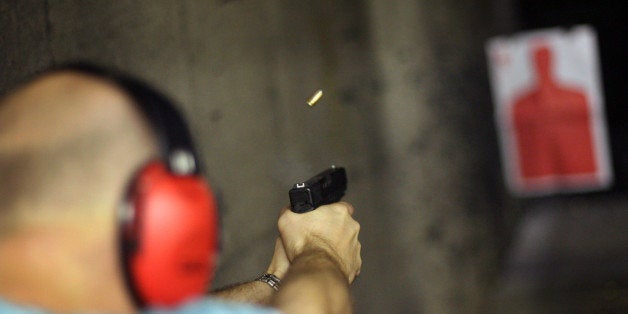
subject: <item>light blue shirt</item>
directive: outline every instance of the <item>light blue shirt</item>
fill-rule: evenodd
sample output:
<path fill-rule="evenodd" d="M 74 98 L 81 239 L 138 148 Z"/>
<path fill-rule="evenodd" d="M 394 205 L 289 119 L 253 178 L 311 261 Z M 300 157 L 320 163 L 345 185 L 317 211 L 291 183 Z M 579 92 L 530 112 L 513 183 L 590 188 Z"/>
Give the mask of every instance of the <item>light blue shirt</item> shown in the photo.
<path fill-rule="evenodd" d="M 209 298 L 203 298 L 186 304 L 179 308 L 172 310 L 162 310 L 156 309 L 143 312 L 149 314 L 185 314 L 200 313 L 223 314 L 280 314 L 277 310 L 270 308 L 256 306 L 247 304 L 235 303 L 229 303 Z M 49 312 L 32 307 L 27 307 L 7 302 L 1 299 L 0 300 L 0 313 L 5 314 L 48 314 Z"/>

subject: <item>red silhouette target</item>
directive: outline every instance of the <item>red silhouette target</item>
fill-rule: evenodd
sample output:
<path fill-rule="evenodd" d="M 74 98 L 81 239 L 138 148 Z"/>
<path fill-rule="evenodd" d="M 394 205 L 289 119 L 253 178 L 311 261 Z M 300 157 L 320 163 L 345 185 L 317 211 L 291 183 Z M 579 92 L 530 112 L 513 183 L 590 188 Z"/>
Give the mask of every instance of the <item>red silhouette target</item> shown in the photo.
<path fill-rule="evenodd" d="M 569 31 L 554 29 L 521 34 L 508 38 L 494 38 L 487 45 L 497 127 L 499 131 L 503 165 L 506 181 L 513 192 L 520 195 L 535 195 L 596 190 L 608 188 L 612 181 L 599 72 L 595 32 L 590 27 L 582 26 Z"/>

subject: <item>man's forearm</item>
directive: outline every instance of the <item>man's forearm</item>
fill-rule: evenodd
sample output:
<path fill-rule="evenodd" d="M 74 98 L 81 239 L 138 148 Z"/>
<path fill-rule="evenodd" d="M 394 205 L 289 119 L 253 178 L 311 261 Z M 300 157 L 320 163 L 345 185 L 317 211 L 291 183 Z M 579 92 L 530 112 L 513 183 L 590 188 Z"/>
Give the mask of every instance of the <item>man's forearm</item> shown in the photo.
<path fill-rule="evenodd" d="M 323 251 L 313 250 L 295 258 L 280 290 L 273 301 L 273 305 L 286 313 L 352 313 L 352 307 L 347 279 L 333 259 Z"/>
<path fill-rule="evenodd" d="M 232 285 L 213 291 L 211 294 L 216 297 L 230 301 L 253 303 L 264 305 L 269 305 L 276 292 L 269 284 L 258 280 Z M 285 251 L 281 241 L 278 237 L 275 244 L 275 248 L 272 260 L 266 271 L 266 273 L 274 275 L 279 278 L 283 278 L 288 270 L 290 263 L 285 255 Z"/>
<path fill-rule="evenodd" d="M 256 280 L 252 281 L 233 285 L 218 289 L 212 292 L 211 295 L 218 298 L 230 301 L 238 302 L 253 303 L 264 305 L 270 305 L 270 304 L 275 293 L 275 290 L 266 283 Z"/>

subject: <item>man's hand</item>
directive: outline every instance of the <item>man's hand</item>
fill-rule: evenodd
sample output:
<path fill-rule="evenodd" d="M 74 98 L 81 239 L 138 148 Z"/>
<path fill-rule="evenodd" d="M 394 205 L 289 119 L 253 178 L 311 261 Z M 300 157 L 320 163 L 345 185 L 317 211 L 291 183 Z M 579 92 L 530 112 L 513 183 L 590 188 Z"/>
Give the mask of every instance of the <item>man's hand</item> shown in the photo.
<path fill-rule="evenodd" d="M 234 286 L 215 292 L 215 296 L 235 301 L 255 302 L 261 304 L 271 303 L 285 313 L 352 313 L 352 307 L 349 286 L 360 272 L 361 264 L 361 245 L 358 239 L 360 225 L 352 217 L 354 210 L 350 204 L 342 202 L 322 206 L 312 211 L 300 214 L 294 213 L 287 208 L 283 209 L 279 218 L 278 225 L 281 237 L 276 242 L 273 257 L 267 271 L 282 279 L 282 285 L 278 293 L 263 282 L 254 281 Z"/>
<path fill-rule="evenodd" d="M 315 210 L 309 212 L 298 214 L 286 209 L 281 213 L 278 223 L 279 229 L 287 257 L 291 261 L 303 254 L 317 251 L 326 254 L 337 266 L 344 275 L 348 283 L 352 283 L 360 271 L 362 262 L 360 253 L 361 247 L 358 237 L 361 225 L 351 217 L 355 209 L 349 204 L 342 202 L 321 206 Z"/>
<path fill-rule="evenodd" d="M 273 305 L 286 313 L 312 314 L 325 313 L 352 313 L 352 305 L 349 287 L 360 271 L 362 261 L 360 256 L 361 246 L 358 237 L 360 226 L 352 217 L 354 209 L 350 204 L 341 202 L 319 207 L 315 210 L 298 214 L 286 209 L 280 215 L 278 225 L 286 255 L 291 264 L 288 272 L 280 290 L 273 300 Z"/>

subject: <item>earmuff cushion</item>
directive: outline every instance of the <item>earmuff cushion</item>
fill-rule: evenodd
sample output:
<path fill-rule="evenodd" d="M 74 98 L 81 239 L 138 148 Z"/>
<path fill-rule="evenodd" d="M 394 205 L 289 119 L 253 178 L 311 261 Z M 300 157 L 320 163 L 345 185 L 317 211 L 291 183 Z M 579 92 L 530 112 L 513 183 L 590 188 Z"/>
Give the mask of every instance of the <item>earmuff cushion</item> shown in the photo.
<path fill-rule="evenodd" d="M 132 283 L 144 304 L 155 306 L 173 306 L 192 298 L 202 295 L 207 289 L 212 278 L 216 260 L 218 240 L 217 209 L 215 199 L 210 188 L 203 178 L 195 175 L 187 176 L 176 176 L 170 173 L 162 162 L 151 162 L 141 170 L 136 180 L 131 201 L 135 210 L 132 229 L 135 233 L 134 252 L 128 255 L 127 266 L 132 277 Z"/>

